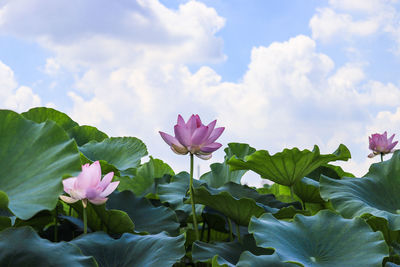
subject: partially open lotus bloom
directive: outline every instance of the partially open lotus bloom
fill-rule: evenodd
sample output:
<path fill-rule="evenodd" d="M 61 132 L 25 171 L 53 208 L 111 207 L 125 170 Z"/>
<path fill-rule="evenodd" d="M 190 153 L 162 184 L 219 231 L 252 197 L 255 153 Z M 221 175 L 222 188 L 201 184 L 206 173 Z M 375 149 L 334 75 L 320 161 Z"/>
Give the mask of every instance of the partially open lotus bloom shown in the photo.
<path fill-rule="evenodd" d="M 177 123 L 174 128 L 175 137 L 163 132 L 159 132 L 164 141 L 168 144 L 175 153 L 183 155 L 189 153 L 193 154 L 202 159 L 209 159 L 212 157 L 212 153 L 222 146 L 220 143 L 215 142 L 217 138 L 221 135 L 224 130 L 224 127 L 215 128 L 216 120 L 213 121 L 206 126 L 202 124 L 200 117 L 197 115 L 192 115 L 186 124 L 181 115 L 178 115 Z"/>
<path fill-rule="evenodd" d="M 371 158 L 373 157 L 380 154 L 382 155 L 390 153 L 393 153 L 393 148 L 397 145 L 398 141 L 393 142 L 394 134 L 388 139 L 387 137 L 387 133 L 386 131 L 382 134 L 378 134 L 378 133 L 374 134 L 373 133 L 371 137 L 369 137 L 369 147 L 373 152 L 367 156 Z"/>
<path fill-rule="evenodd" d="M 90 165 L 86 164 L 82 166 L 82 172 L 76 177 L 74 177 L 63 180 L 64 191 L 70 195 L 70 197 L 62 195 L 59 197 L 64 201 L 68 203 L 74 203 L 81 200 L 85 208 L 88 201 L 94 204 L 99 205 L 104 203 L 108 200 L 107 196 L 111 194 L 115 190 L 119 184 L 119 181 L 115 182 L 111 182 L 114 174 L 113 172 L 107 173 L 101 181 L 101 168 L 100 163 L 97 161 Z"/>

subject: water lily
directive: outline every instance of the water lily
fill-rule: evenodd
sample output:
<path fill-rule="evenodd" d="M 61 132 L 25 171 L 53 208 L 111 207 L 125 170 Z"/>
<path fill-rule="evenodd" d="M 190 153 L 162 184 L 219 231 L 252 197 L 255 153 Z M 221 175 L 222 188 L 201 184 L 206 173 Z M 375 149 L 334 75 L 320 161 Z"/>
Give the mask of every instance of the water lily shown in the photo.
<path fill-rule="evenodd" d="M 101 168 L 100 163 L 97 161 L 90 165 L 86 164 L 82 166 L 82 171 L 77 177 L 73 177 L 63 180 L 64 191 L 71 196 L 60 195 L 60 198 L 64 201 L 68 203 L 74 203 L 82 199 L 83 206 L 86 207 L 88 201 L 94 204 L 99 205 L 104 203 L 108 200 L 107 196 L 111 194 L 115 190 L 119 184 L 119 181 L 115 182 L 111 182 L 114 174 L 113 172 L 107 173 L 101 181 Z"/>
<path fill-rule="evenodd" d="M 388 139 L 387 137 L 387 133 L 386 131 L 382 134 L 375 133 L 370 137 L 369 138 L 369 147 L 373 152 L 367 156 L 371 158 L 377 155 L 381 155 L 382 158 L 384 154 L 393 153 L 393 148 L 397 145 L 398 141 L 393 142 L 394 134 Z"/>
<path fill-rule="evenodd" d="M 185 122 L 181 115 L 178 115 L 177 123 L 174 128 L 175 137 L 163 132 L 159 132 L 164 141 L 168 144 L 175 153 L 184 155 L 188 153 L 195 155 L 200 158 L 206 160 L 212 158 L 212 153 L 222 146 L 220 143 L 215 142 L 224 131 L 224 127 L 215 128 L 216 120 L 213 121 L 206 126 L 201 121 L 199 115 L 192 115 L 186 123 Z"/>
<path fill-rule="evenodd" d="M 175 137 L 163 132 L 159 132 L 164 141 L 168 144 L 175 153 L 183 155 L 190 153 L 190 173 L 189 192 L 192 209 L 193 226 L 195 231 L 196 240 L 199 240 L 199 235 L 197 223 L 196 212 L 193 190 L 193 173 L 194 155 L 205 160 L 212 158 L 212 153 L 222 146 L 220 143 L 215 142 L 226 128 L 223 127 L 215 128 L 216 120 L 213 121 L 206 126 L 202 122 L 199 115 L 192 115 L 186 123 L 185 122 L 181 115 L 178 115 L 177 123 L 174 127 Z"/>

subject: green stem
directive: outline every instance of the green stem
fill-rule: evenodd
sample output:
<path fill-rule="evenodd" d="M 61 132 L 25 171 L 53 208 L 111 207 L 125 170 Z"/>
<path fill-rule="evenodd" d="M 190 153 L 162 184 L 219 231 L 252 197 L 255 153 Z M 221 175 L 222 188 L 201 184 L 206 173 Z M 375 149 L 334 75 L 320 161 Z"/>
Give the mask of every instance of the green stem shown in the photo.
<path fill-rule="evenodd" d="M 230 241 L 232 242 L 233 241 L 232 226 L 231 220 L 232 219 L 228 218 L 229 232 Z"/>
<path fill-rule="evenodd" d="M 242 243 L 241 240 L 240 229 L 239 224 L 236 223 L 237 229 L 237 234 L 238 240 L 241 244 Z"/>
<path fill-rule="evenodd" d="M 290 192 L 292 201 L 294 202 L 295 200 L 294 196 L 294 192 L 293 185 L 291 185 L 290 188 Z"/>
<path fill-rule="evenodd" d="M 84 229 L 84 234 L 87 234 L 87 211 L 85 207 L 83 207 L 83 213 Z"/>
<path fill-rule="evenodd" d="M 193 170 L 194 156 L 191 152 L 190 155 L 190 179 L 189 190 L 192 208 L 193 221 L 194 231 L 195 229 L 196 240 L 199 240 L 199 235 L 197 222 L 195 206 L 194 200 L 193 187 Z"/>
<path fill-rule="evenodd" d="M 380 153 L 381 161 L 382 163 L 383 161 L 383 153 Z"/>

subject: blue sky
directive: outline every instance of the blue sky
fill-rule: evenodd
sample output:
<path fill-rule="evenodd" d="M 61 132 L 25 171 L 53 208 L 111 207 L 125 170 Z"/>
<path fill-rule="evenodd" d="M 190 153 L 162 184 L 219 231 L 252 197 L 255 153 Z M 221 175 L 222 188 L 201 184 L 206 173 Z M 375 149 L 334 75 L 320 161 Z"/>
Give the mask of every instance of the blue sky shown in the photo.
<path fill-rule="evenodd" d="M 386 131 L 400 135 L 400 5 L 398 0 L 307 0 L 262 1 L 220 0 L 187 1 L 159 0 L 72 1 L 28 0 L 7 0 L 0 3 L 0 107 L 22 112 L 34 106 L 50 106 L 65 112 L 81 124 L 93 125 L 112 136 L 137 136 L 147 143 L 150 154 L 166 161 L 178 172 L 187 168 L 186 159 L 171 152 L 158 135 L 159 130 L 171 133 L 178 113 L 187 118 L 193 113 L 198 113 L 206 123 L 216 118 L 219 126 L 225 126 L 226 130 L 220 140 L 225 145 L 230 142 L 246 142 L 258 149 L 267 149 L 274 154 L 286 147 L 312 148 L 316 143 L 323 153 L 332 153 L 341 142 L 348 146 L 354 156 L 350 162 L 343 164 L 344 169 L 362 176 L 375 159 L 368 159 L 368 136 L 373 133 Z M 224 154 L 221 148 L 210 161 L 198 161 L 202 172 L 206 172 L 210 163 L 222 160 Z M 256 175 L 248 174 L 245 181 L 251 184 L 259 183 Z"/>

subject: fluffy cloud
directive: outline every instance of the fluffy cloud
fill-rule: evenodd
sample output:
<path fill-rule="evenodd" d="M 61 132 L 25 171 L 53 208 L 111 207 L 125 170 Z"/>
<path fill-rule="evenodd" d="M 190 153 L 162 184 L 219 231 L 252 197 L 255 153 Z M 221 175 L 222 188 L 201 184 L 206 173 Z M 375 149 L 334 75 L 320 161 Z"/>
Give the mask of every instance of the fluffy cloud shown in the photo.
<path fill-rule="evenodd" d="M 280 151 L 285 147 L 311 148 L 315 144 L 319 145 L 323 153 L 330 153 L 341 143 L 348 145 L 353 154 L 354 160 L 348 164 L 347 170 L 360 175 L 366 171 L 368 150 L 367 137 L 375 128 L 384 129 L 388 121 L 396 121 L 400 100 L 400 90 L 397 85 L 368 79 L 361 62 L 349 62 L 336 67 L 332 58 L 317 49 L 315 40 L 326 40 L 338 36 L 367 36 L 383 29 L 389 32 L 388 24 L 383 23 L 382 16 L 390 11 L 391 3 L 383 5 L 372 1 L 363 6 L 360 1 L 348 1 L 332 0 L 328 8 L 320 9 L 310 22 L 314 39 L 301 34 L 286 41 L 253 48 L 247 71 L 239 82 L 226 82 L 211 68 L 203 64 L 225 59 L 222 50 L 222 40 L 215 35 L 224 25 L 224 21 L 214 9 L 196 1 L 190 1 L 179 6 L 177 10 L 168 9 L 156 0 L 144 1 L 100 1 L 76 1 L 14 0 L 5 2 L 0 9 L 0 31 L 31 39 L 54 52 L 54 56 L 47 60 L 45 70 L 52 75 L 65 68 L 72 72 L 75 77 L 75 84 L 67 93 L 73 104 L 68 113 L 81 124 L 93 124 L 111 135 L 127 135 L 140 137 L 148 146 L 151 155 L 167 160 L 177 171 L 187 169 L 187 162 L 180 156 L 173 154 L 159 136 L 157 131 L 162 130 L 171 134 L 178 112 L 187 118 L 193 113 L 200 113 L 205 123 L 217 118 L 219 126 L 225 126 L 226 130 L 220 140 L 225 144 L 232 141 L 247 142 L 259 149 L 267 149 L 272 152 Z M 0 87 L 4 83 L 16 95 L 16 83 L 9 71 L 0 72 Z M 202 63 L 202 67 L 195 71 L 189 71 L 189 63 Z M 223 154 L 222 149 L 214 154 L 215 160 L 222 160 Z M 199 161 L 203 172 L 210 162 Z M 372 11 L 378 9 L 382 11 L 378 14 Z M 356 11 L 357 16 L 349 14 Z"/>
<path fill-rule="evenodd" d="M 343 0 L 330 0 L 328 7 L 321 8 L 317 9 L 317 13 L 310 20 L 309 25 L 312 31 L 312 37 L 317 40 L 328 42 L 340 40 L 345 40 L 350 41 L 357 37 L 366 37 L 381 33 L 388 33 L 398 43 L 400 49 L 400 33 L 399 14 L 396 8 L 398 0 L 369 0 L 365 1 L 363 0 L 347 1 Z"/>
<path fill-rule="evenodd" d="M 384 83 L 368 79 L 364 72 L 364 65 L 355 62 L 336 67 L 332 59 L 325 54 L 317 52 L 315 41 L 306 36 L 300 35 L 285 42 L 273 43 L 267 47 L 262 46 L 253 48 L 249 68 L 239 83 L 223 82 L 221 78 L 212 68 L 204 66 L 192 74 L 185 66 L 178 64 L 150 64 L 120 68 L 106 74 L 100 70 L 92 69 L 79 80 L 77 87 L 82 95 L 93 95 L 86 100 L 71 92 L 75 102 L 73 114 L 76 120 L 85 120 L 89 114 L 93 114 L 91 122 L 108 129 L 119 135 L 123 134 L 134 133 L 144 139 L 151 151 L 161 153 L 162 157 L 171 158 L 170 152 L 158 137 L 157 130 L 172 131 L 172 127 L 178 111 L 187 118 L 192 112 L 204 114 L 206 122 L 216 117 L 227 129 L 221 140 L 226 143 L 232 141 L 247 142 L 260 149 L 264 148 L 276 153 L 286 147 L 312 148 L 313 144 L 318 144 L 324 153 L 330 153 L 341 143 L 348 145 L 351 151 L 355 151 L 353 161 L 346 165 L 348 170 L 360 175 L 366 173 L 367 137 L 371 130 L 367 125 L 372 125 L 379 110 L 386 108 L 396 109 L 400 100 L 400 89 L 392 83 Z M 222 159 L 222 153 L 218 152 L 217 159 Z M 177 168 L 185 168 L 185 165 L 177 164 Z M 207 163 L 202 162 L 202 169 L 206 167 Z"/>
<path fill-rule="evenodd" d="M 224 26 L 225 20 L 217 14 L 215 10 L 197 1 L 190 1 L 186 4 L 180 5 L 178 10 L 168 9 L 156 0 L 116 1 L 97 0 L 81 1 L 75 1 L 64 0 L 60 1 L 36 0 L 14 0 L 4 2 L 0 10 L 0 32 L 18 36 L 36 41 L 56 54 L 55 62 L 73 70 L 94 66 L 111 69 L 122 65 L 139 64 L 145 61 L 194 63 L 224 60 L 222 49 L 222 40 L 214 35 Z"/>
<path fill-rule="evenodd" d="M 0 61 L 0 105 L 2 108 L 11 109 L 17 111 L 25 111 L 32 107 L 41 105 L 41 101 L 38 95 L 33 93 L 32 89 L 26 86 L 18 86 L 18 84 L 14 77 L 14 74 L 10 67 L 6 65 Z"/>

